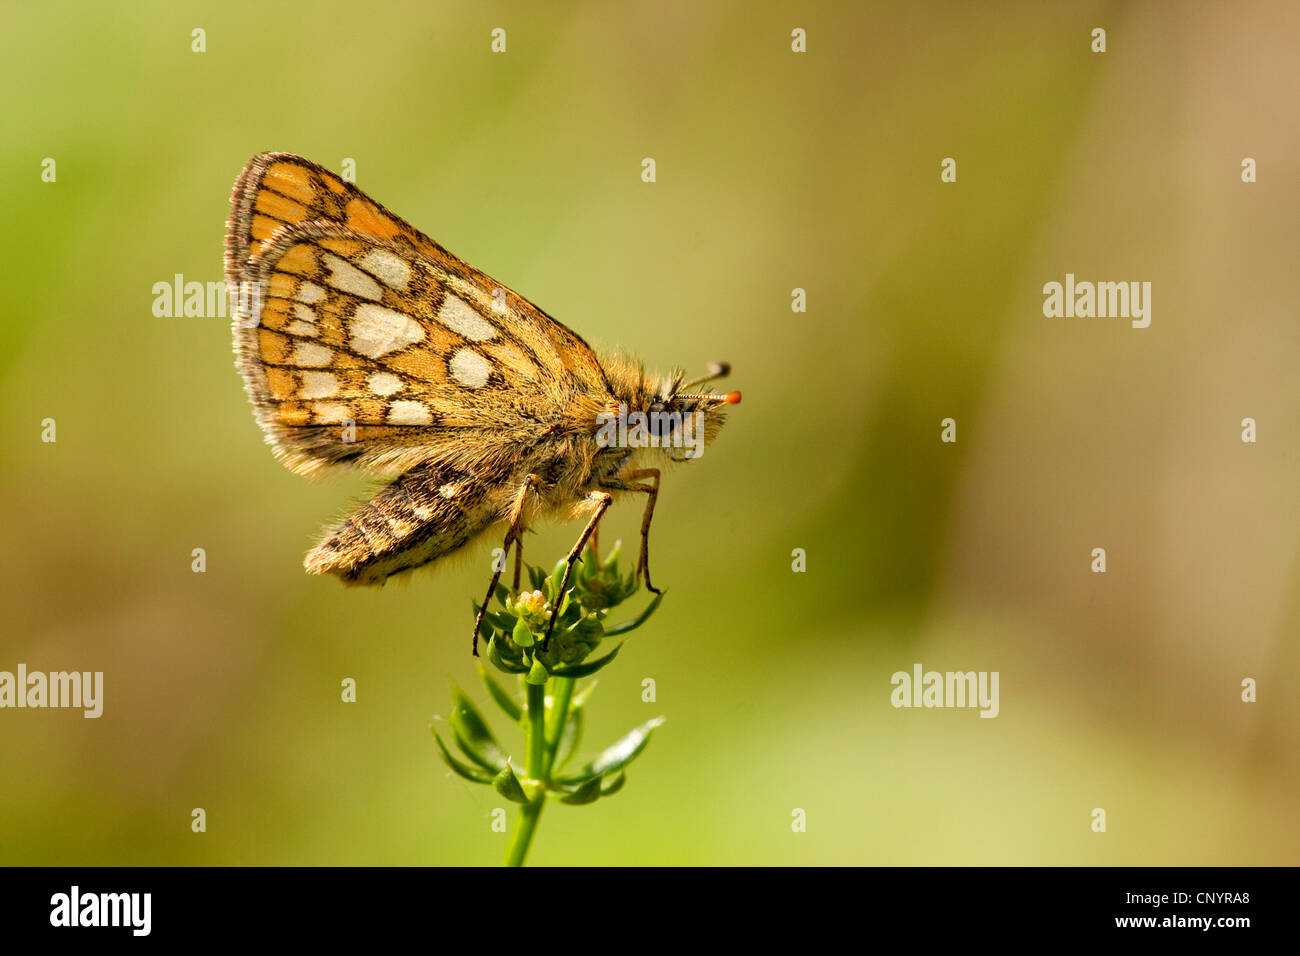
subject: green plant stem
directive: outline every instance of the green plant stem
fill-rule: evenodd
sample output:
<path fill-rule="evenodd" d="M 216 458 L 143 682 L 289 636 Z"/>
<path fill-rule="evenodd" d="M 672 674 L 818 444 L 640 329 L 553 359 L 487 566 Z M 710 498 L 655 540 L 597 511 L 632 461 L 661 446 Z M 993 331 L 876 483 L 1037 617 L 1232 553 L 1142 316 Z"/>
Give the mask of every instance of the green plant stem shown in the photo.
<path fill-rule="evenodd" d="M 528 722 L 526 731 L 527 745 L 526 773 L 529 778 L 540 782 L 544 779 L 545 765 L 545 685 L 528 684 L 527 689 L 527 712 Z"/>
<path fill-rule="evenodd" d="M 569 709 L 576 683 L 576 678 L 554 677 L 552 681 L 552 706 L 545 732 L 546 751 L 543 772 L 548 783 L 557 756 L 560 743 L 569 714 Z"/>
<path fill-rule="evenodd" d="M 545 802 L 547 788 L 568 717 L 576 682 L 574 678 L 555 677 L 550 679 L 546 685 L 527 685 L 527 722 L 525 730 L 527 749 L 526 775 L 539 787 L 536 796 L 521 808 L 519 820 L 512 835 L 505 862 L 506 866 L 522 866 L 534 835 Z M 552 705 L 548 721 L 545 711 L 546 686 L 552 688 Z"/>
<path fill-rule="evenodd" d="M 522 867 L 533 837 L 544 804 L 545 796 L 543 792 L 536 801 L 522 806 L 519 818 L 511 838 L 504 865 L 511 867 Z"/>
<path fill-rule="evenodd" d="M 526 722 L 525 731 L 527 753 L 525 775 L 537 784 L 537 792 L 530 802 L 521 806 L 520 815 L 508 847 L 504 865 L 514 867 L 522 866 L 532 841 L 546 798 L 545 777 L 548 766 L 545 725 L 545 685 L 528 684 L 527 689 Z"/>

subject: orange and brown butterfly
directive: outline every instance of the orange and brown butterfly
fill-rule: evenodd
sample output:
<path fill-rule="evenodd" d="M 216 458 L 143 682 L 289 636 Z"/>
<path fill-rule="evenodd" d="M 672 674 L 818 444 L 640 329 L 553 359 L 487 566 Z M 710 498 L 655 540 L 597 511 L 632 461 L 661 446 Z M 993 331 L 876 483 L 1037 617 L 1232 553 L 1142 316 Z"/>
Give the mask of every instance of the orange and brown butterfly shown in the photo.
<path fill-rule="evenodd" d="M 311 476 L 342 465 L 394 480 L 330 530 L 304 560 L 308 573 L 334 573 L 347 583 L 374 585 L 461 548 L 494 526 L 504 525 L 504 546 L 486 595 L 491 597 L 512 544 L 516 549 L 516 590 L 522 533 L 536 517 L 588 518 L 568 561 L 570 569 L 616 494 L 635 491 L 647 495 L 637 573 L 651 590 L 646 539 L 661 476 L 651 457 L 681 460 L 682 435 L 695 423 L 705 444 L 717 435 L 726 405 L 740 402 L 740 394 L 693 394 L 684 390 L 728 371 L 716 364 L 708 376 L 683 385 L 681 373 L 656 378 L 626 356 L 596 354 L 580 337 L 520 296 L 462 261 L 333 172 L 294 154 L 265 153 L 252 158 L 235 182 L 225 244 L 225 271 L 235 309 L 234 340 L 237 363 L 267 441 L 290 470 Z M 642 429 L 608 427 L 626 418 Z"/>

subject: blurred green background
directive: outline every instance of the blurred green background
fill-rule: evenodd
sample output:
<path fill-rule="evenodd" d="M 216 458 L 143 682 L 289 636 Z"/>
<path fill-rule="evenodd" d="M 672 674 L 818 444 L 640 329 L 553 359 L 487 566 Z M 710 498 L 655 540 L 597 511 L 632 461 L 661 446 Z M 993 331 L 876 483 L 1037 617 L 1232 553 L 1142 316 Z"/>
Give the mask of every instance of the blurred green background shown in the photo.
<path fill-rule="evenodd" d="M 625 346 L 658 370 L 730 359 L 745 400 L 702 462 L 666 475 L 652 537 L 664 608 L 601 676 L 587 724 L 592 747 L 660 712 L 668 718 L 616 799 L 546 811 L 531 859 L 540 864 L 1294 864 L 1300 862 L 1300 601 L 1297 596 L 1297 163 L 1295 4 L 1220 4 L 322 3 L 7 4 L 3 12 L 5 275 L 0 294 L 2 668 L 104 670 L 105 716 L 48 710 L 0 711 L 0 864 L 494 864 L 506 843 L 489 825 L 500 796 L 447 775 L 426 728 L 456 681 L 483 699 L 465 643 L 493 545 L 381 591 L 350 590 L 300 570 L 315 535 L 368 487 L 360 478 L 313 484 L 277 465 L 253 423 L 223 318 L 155 318 L 152 285 L 173 277 L 218 282 L 230 184 L 260 150 L 293 150 L 334 169 L 353 157 L 362 189 L 602 347 Z M 891 708 L 889 675 L 919 662 L 928 669 L 1000 671 L 1001 714 Z M 1043 317 L 1041 286 L 1069 272 L 1082 279 L 1152 281 L 1152 323 Z M 530 538 L 528 557 L 549 563 L 573 541 L 576 524 Z M 602 541 L 636 538 L 639 502 L 612 511 Z M 1109 572 L 1089 573 L 1092 548 L 1107 548 Z M 339 703 L 342 678 L 358 680 L 358 703 Z M 1242 678 L 1258 679 L 1259 702 L 1240 702 Z M 1242 418 L 1257 419 L 1259 443 L 1240 442 Z M 940 183 L 942 158 L 957 158 L 958 182 Z M 938 441 L 944 417 L 958 421 L 957 444 Z M 1089 51 L 1094 26 L 1108 30 L 1106 54 Z M 190 832 L 191 808 L 206 808 L 207 833 Z M 790 52 L 792 28 L 807 30 L 807 54 Z M 507 29 L 507 53 L 490 52 L 492 28 Z M 1245 156 L 1258 160 L 1258 183 L 1240 181 Z M 1089 829 L 1094 806 L 1109 813 L 1105 835 Z M 807 289 L 807 314 L 791 313 L 793 288 Z M 642 158 L 656 159 L 658 182 L 641 182 Z M 40 442 L 44 418 L 57 420 L 57 444 Z M 207 573 L 190 571 L 194 547 L 207 549 Z M 206 53 L 190 52 L 193 28 L 206 29 Z M 57 160 L 57 182 L 41 182 L 43 158 Z M 791 572 L 792 549 L 806 549 L 807 572 Z"/>

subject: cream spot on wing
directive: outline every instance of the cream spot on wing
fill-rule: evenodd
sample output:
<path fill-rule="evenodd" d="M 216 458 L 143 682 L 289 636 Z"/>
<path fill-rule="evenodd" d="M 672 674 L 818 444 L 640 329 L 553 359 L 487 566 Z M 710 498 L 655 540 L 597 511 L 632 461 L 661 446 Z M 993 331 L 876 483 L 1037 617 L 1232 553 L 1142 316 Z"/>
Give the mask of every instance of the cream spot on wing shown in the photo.
<path fill-rule="evenodd" d="M 420 402 L 407 400 L 401 400 L 390 403 L 387 420 L 390 424 L 399 425 L 427 425 L 432 424 L 432 416 L 428 408 Z"/>
<path fill-rule="evenodd" d="M 303 399 L 318 399 L 330 397 L 337 393 L 339 386 L 339 380 L 333 373 L 310 371 L 301 373 L 302 385 L 299 391 L 299 396 Z"/>
<path fill-rule="evenodd" d="M 454 295 L 448 293 L 438 315 L 440 321 L 458 334 L 472 341 L 481 341 L 492 338 L 496 333 L 496 329 L 463 300 Z"/>
<path fill-rule="evenodd" d="M 380 306 L 364 302 L 357 308 L 349 325 L 353 350 L 369 358 L 376 358 L 424 339 L 424 334 L 418 324 L 408 315 Z"/>
<path fill-rule="evenodd" d="M 295 297 L 296 301 L 311 304 L 320 301 L 325 295 L 324 289 L 318 285 L 309 281 L 303 281 L 300 285 Z"/>
<path fill-rule="evenodd" d="M 290 360 L 291 364 L 301 367 L 317 367 L 329 364 L 333 355 L 330 349 L 317 343 L 311 342 L 297 342 Z"/>
<path fill-rule="evenodd" d="M 286 332 L 291 335 L 305 337 L 315 337 L 318 333 L 318 328 L 314 324 L 303 321 L 294 321 L 286 328 Z"/>
<path fill-rule="evenodd" d="M 473 350 L 466 348 L 461 348 L 453 356 L 449 363 L 449 370 L 453 378 L 461 384 L 471 388 L 477 388 L 483 386 L 488 381 L 490 374 L 490 365 L 485 358 Z"/>
<path fill-rule="evenodd" d="M 318 319 L 318 316 L 314 309 L 299 303 L 294 303 L 294 314 L 296 318 L 305 322 L 315 323 Z"/>
<path fill-rule="evenodd" d="M 370 391 L 378 395 L 386 397 L 397 393 L 404 387 L 401 379 L 395 374 L 388 372 L 377 372 L 370 375 L 367 380 L 367 385 Z"/>
<path fill-rule="evenodd" d="M 403 290 L 407 288 L 410 276 L 410 265 L 399 256 L 387 250 L 381 249 L 370 249 L 359 261 L 360 266 L 377 277 L 391 288 Z"/>
<path fill-rule="evenodd" d="M 347 405 L 336 403 L 324 403 L 315 407 L 313 415 L 316 423 L 321 424 L 339 424 L 351 419 L 351 410 Z"/>
<path fill-rule="evenodd" d="M 381 289 L 374 279 L 345 260 L 331 253 L 323 253 L 321 261 L 332 271 L 327 281 L 334 288 L 351 295 L 366 299 L 377 300 L 381 298 Z"/>
<path fill-rule="evenodd" d="M 454 497 L 458 489 L 454 483 L 448 483 L 440 486 L 438 490 L 441 497 L 449 499 Z"/>

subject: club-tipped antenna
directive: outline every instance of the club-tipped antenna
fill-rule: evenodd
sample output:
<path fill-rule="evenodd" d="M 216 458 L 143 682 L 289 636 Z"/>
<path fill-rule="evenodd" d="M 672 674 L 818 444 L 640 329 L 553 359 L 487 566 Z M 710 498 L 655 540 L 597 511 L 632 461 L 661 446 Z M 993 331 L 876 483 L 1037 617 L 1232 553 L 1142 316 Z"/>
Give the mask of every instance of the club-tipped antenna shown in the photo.
<path fill-rule="evenodd" d="M 741 391 L 734 391 L 723 394 L 678 394 L 674 397 L 678 399 L 717 401 L 735 405 L 740 404 L 742 397 Z"/>
<path fill-rule="evenodd" d="M 682 388 L 691 388 L 719 378 L 726 377 L 731 372 L 731 367 L 729 363 L 725 362 L 711 362 L 707 367 L 708 371 L 705 375 L 682 384 L 677 387 Z"/>

